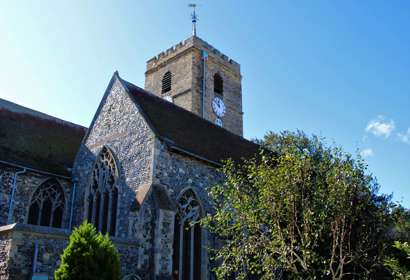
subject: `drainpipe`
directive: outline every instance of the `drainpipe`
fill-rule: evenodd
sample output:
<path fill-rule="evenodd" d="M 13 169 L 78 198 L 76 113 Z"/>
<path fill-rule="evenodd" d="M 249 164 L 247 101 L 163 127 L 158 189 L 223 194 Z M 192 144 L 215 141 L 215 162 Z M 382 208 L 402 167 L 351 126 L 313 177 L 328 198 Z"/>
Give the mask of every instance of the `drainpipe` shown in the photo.
<path fill-rule="evenodd" d="M 26 172 L 26 168 L 22 168 L 24 169 L 16 172 L 15 173 L 13 179 L 13 183 L 12 188 L 11 195 L 9 203 L 9 207 L 7 223 L 10 224 L 13 222 L 14 204 L 14 200 L 17 187 L 17 179 L 18 175 L 20 175 Z"/>
<path fill-rule="evenodd" d="M 3 173 L 1 176 L 0 174 L 0 187 L 3 187 L 3 175 L 4 177 Z M 2 199 L 2 192 L 0 192 L 0 202 Z"/>
<path fill-rule="evenodd" d="M 38 242 L 39 241 L 35 240 L 34 247 L 34 254 L 33 259 L 32 272 L 33 276 L 37 271 L 37 267 L 38 253 Z"/>
<path fill-rule="evenodd" d="M 69 227 L 67 228 L 71 229 L 72 228 L 73 212 L 74 204 L 76 189 L 77 182 L 75 180 L 73 183 L 72 194 L 71 199 L 70 212 Z"/>
<path fill-rule="evenodd" d="M 203 50 L 202 51 L 202 61 L 203 67 L 202 72 L 203 70 L 202 77 L 203 77 L 202 84 L 201 103 L 201 114 L 202 118 L 205 118 L 205 102 L 206 84 L 206 62 L 208 58 L 208 52 Z"/>

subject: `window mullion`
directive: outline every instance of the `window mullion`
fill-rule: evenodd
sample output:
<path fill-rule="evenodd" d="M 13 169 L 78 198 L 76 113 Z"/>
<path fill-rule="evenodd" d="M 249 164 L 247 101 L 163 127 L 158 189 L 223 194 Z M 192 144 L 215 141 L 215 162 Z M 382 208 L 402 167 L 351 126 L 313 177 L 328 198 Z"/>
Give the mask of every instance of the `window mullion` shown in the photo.
<path fill-rule="evenodd" d="M 53 206 L 55 206 L 53 202 L 52 205 L 49 221 L 49 226 L 52 226 L 52 224 L 54 216 L 55 207 Z"/>
<path fill-rule="evenodd" d="M 44 200 L 42 198 L 40 201 L 39 215 L 38 216 L 36 225 L 40 225 L 41 218 L 42 216 L 42 212 Z"/>
<path fill-rule="evenodd" d="M 97 196 L 97 192 L 95 192 L 95 194 L 93 196 L 93 201 L 92 216 L 92 221 L 90 221 L 90 223 L 95 224 L 96 224 L 96 204 Z"/>
<path fill-rule="evenodd" d="M 180 234 L 179 258 L 179 269 L 178 274 L 179 280 L 182 280 L 183 274 L 183 259 L 184 253 L 183 255 L 184 237 L 184 229 L 185 219 L 184 217 L 181 221 L 180 226 Z"/>
<path fill-rule="evenodd" d="M 191 225 L 189 232 L 190 232 L 190 280 L 194 280 L 194 229 Z"/>
<path fill-rule="evenodd" d="M 112 190 L 109 191 L 108 202 L 108 208 L 107 221 L 108 219 L 107 224 L 107 231 L 110 235 L 111 226 L 111 222 L 112 206 Z"/>
<path fill-rule="evenodd" d="M 115 161 L 108 149 L 104 146 L 94 166 L 94 179 L 93 184 L 89 185 L 90 191 L 95 190 L 93 198 L 92 213 L 92 222 L 95 226 L 97 230 L 101 232 L 106 230 L 110 234 L 115 235 L 116 219 L 115 215 L 118 208 L 118 196 L 114 189 L 115 183 L 116 170 Z M 97 204 L 97 199 L 99 203 Z"/>
<path fill-rule="evenodd" d="M 103 215 L 104 199 L 104 193 L 102 190 L 100 194 L 99 216 L 100 217 L 97 217 L 99 221 L 98 225 L 98 229 L 97 230 L 101 232 L 102 231 L 103 219 Z"/>

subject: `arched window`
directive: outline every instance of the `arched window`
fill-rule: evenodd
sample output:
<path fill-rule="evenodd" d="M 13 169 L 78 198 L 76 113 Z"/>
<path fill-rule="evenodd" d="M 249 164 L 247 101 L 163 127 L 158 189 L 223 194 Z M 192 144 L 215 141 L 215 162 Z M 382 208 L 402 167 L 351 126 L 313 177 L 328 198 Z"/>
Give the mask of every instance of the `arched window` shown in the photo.
<path fill-rule="evenodd" d="M 169 71 L 165 73 L 162 79 L 162 92 L 163 94 L 167 92 L 171 91 L 172 79 L 172 75 Z"/>
<path fill-rule="evenodd" d="M 31 200 L 30 205 L 28 217 L 28 224 L 31 224 L 45 226 L 61 228 L 62 224 L 65 201 L 64 197 L 64 193 L 59 183 L 54 179 L 50 179 L 40 185 L 34 193 Z"/>
<path fill-rule="evenodd" d="M 118 194 L 118 189 L 116 184 L 117 172 L 115 161 L 110 151 L 105 146 L 100 153 L 95 164 L 92 175 L 92 179 L 87 200 L 88 204 L 88 221 L 94 224 L 96 229 L 103 233 L 108 233 L 113 236 L 115 235 L 117 216 Z"/>
<path fill-rule="evenodd" d="M 192 189 L 184 192 L 178 200 L 178 211 L 175 220 L 173 254 L 173 278 L 179 280 L 194 280 L 201 279 L 201 228 L 199 222 L 201 215 L 201 207 Z"/>
<path fill-rule="evenodd" d="M 217 73 L 214 76 L 214 92 L 218 94 L 223 95 L 223 80 L 221 76 Z"/>

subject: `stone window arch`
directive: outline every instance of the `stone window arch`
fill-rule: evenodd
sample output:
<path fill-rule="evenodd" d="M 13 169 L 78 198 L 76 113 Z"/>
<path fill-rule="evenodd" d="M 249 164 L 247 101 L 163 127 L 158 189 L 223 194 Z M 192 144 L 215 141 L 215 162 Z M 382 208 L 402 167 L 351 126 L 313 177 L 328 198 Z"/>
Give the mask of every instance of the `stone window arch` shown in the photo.
<path fill-rule="evenodd" d="M 56 179 L 49 179 L 40 185 L 33 194 L 32 198 L 31 198 L 28 216 L 28 224 L 46 226 L 60 228 L 62 227 L 63 216 L 65 203 L 64 192 L 61 186 Z"/>
<path fill-rule="evenodd" d="M 162 94 L 166 93 L 167 92 L 171 91 L 172 83 L 172 75 L 170 71 L 167 71 L 164 75 L 162 79 Z"/>
<path fill-rule="evenodd" d="M 220 74 L 218 73 L 217 72 L 214 76 L 214 92 L 218 94 L 223 95 L 223 80 Z"/>
<path fill-rule="evenodd" d="M 116 231 L 117 217 L 117 213 L 119 194 L 117 183 L 118 173 L 114 158 L 109 148 L 103 147 L 95 163 L 92 173 L 92 178 L 87 199 L 88 208 L 87 213 L 87 218 L 90 223 L 94 224 L 97 230 L 103 233 L 108 233 L 112 236 L 114 236 Z"/>
<path fill-rule="evenodd" d="M 201 274 L 202 240 L 202 230 L 199 221 L 202 215 L 202 208 L 197 197 L 193 191 L 190 189 L 183 192 L 177 201 L 177 213 L 175 219 L 173 253 L 173 278 L 179 280 L 194 280 L 201 279 Z"/>

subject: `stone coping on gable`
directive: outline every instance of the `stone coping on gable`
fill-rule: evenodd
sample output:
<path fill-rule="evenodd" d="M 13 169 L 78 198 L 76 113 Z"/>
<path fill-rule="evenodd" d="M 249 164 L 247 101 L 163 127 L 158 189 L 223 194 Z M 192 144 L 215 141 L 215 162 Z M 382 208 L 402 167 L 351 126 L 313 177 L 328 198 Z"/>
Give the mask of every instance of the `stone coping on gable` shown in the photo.
<path fill-rule="evenodd" d="M 63 239 L 68 239 L 70 234 L 71 234 L 72 230 L 68 229 L 47 227 L 28 224 L 18 223 L 14 223 L 8 225 L 0 226 L 0 236 L 6 234 L 10 233 L 19 232 L 31 234 L 50 238 Z M 134 246 L 138 244 L 135 240 L 127 239 L 128 238 L 109 237 L 113 242 L 118 245 L 127 245 Z"/>

